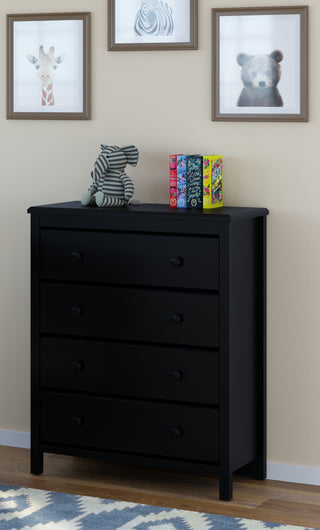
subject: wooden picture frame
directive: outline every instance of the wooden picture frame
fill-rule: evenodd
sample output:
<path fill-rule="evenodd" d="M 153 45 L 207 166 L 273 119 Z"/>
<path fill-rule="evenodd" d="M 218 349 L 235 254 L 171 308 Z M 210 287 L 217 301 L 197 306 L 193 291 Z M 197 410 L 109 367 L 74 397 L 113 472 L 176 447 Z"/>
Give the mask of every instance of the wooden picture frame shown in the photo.
<path fill-rule="evenodd" d="M 290 7 L 230 8 L 212 9 L 212 121 L 308 121 L 308 6 L 294 6 Z"/>
<path fill-rule="evenodd" d="M 58 119 L 71 120 L 90 119 L 90 12 L 77 13 L 31 14 L 7 14 L 7 119 Z"/>
<path fill-rule="evenodd" d="M 156 9 L 152 12 L 146 14 L 142 7 L 141 0 L 108 0 L 108 51 L 182 50 L 194 50 L 198 48 L 198 0 L 167 0 L 160 4 L 161 13 Z"/>

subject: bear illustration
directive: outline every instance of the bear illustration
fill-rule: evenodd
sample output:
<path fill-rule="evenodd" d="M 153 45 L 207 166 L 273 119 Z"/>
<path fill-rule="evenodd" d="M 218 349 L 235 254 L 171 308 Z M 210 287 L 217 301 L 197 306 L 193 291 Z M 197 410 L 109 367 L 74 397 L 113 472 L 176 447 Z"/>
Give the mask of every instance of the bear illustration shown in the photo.
<path fill-rule="evenodd" d="M 244 86 L 240 94 L 237 104 L 240 107 L 283 107 L 283 101 L 277 86 L 281 76 L 281 70 L 280 63 L 283 58 L 283 54 L 280 50 L 276 50 L 268 55 L 249 55 L 245 53 L 238 54 L 237 59 L 238 64 L 242 67 L 241 72 L 241 76 Z"/>

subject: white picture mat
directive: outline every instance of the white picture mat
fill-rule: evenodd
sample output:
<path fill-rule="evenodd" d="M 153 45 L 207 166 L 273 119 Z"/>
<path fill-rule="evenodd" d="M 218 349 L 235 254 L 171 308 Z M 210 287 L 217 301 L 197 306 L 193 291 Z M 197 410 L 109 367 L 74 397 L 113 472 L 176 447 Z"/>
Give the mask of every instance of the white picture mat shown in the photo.
<path fill-rule="evenodd" d="M 277 114 L 300 114 L 300 75 L 301 71 L 300 62 L 300 14 L 276 14 L 274 15 L 257 15 L 219 16 L 220 32 L 220 87 L 220 113 L 245 114 L 255 114 Z M 283 107 L 237 107 L 237 101 L 243 86 L 240 75 L 241 69 L 236 60 L 238 53 L 257 54 L 268 54 L 277 49 L 285 55 L 280 64 L 282 73 L 278 88 L 284 103 Z"/>
<path fill-rule="evenodd" d="M 83 20 L 42 20 L 40 21 L 14 21 L 13 26 L 13 112 L 63 112 L 74 113 L 83 112 Z M 55 57 L 64 55 L 64 61 L 56 68 L 53 84 L 53 90 L 55 106 L 41 106 L 41 83 L 36 68 L 27 60 L 27 55 L 39 56 L 39 46 L 44 46 L 44 50 L 47 54 L 50 47 L 55 46 Z"/>
<path fill-rule="evenodd" d="M 190 0 L 164 0 L 172 8 L 172 12 L 174 23 L 174 29 L 172 34 L 168 36 L 139 36 L 135 34 L 134 27 L 137 13 L 141 7 L 141 0 L 115 0 L 115 44 L 121 44 L 162 43 L 190 42 Z"/>

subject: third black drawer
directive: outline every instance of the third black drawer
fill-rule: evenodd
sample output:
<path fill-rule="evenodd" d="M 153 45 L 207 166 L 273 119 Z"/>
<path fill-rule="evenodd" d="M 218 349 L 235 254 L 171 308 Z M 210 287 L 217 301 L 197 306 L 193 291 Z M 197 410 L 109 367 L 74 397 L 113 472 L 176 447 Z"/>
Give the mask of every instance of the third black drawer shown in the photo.
<path fill-rule="evenodd" d="M 112 342 L 53 338 L 42 338 L 40 344 L 40 381 L 41 387 L 55 390 L 65 390 L 80 393 L 84 392 L 110 395 L 138 397 L 216 405 L 219 403 L 219 353 L 215 351 L 184 348 L 162 347 L 150 345 L 121 344 Z"/>
<path fill-rule="evenodd" d="M 219 342 L 218 295 L 214 294 L 146 289 L 132 289 L 96 286 L 53 284 L 43 284 L 41 288 L 41 312 L 40 331 L 43 333 L 89 337 L 176 344 L 206 347 L 217 347 Z"/>

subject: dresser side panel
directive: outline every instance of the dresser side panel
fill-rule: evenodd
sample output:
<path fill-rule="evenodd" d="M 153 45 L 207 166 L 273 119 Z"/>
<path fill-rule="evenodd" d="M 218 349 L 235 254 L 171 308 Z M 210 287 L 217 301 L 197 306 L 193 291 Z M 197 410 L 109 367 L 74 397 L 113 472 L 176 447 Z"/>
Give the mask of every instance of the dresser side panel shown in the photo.
<path fill-rule="evenodd" d="M 261 261 L 260 257 L 262 233 L 259 229 L 259 219 L 251 219 L 232 224 L 230 228 L 230 309 L 230 341 L 229 345 L 230 365 L 230 451 L 232 468 L 236 469 L 245 465 L 254 460 L 258 457 L 258 438 L 261 409 L 261 403 L 265 398 L 264 394 L 265 390 L 261 384 L 263 376 L 262 371 L 263 345 L 261 339 L 261 327 L 264 316 L 262 311 L 265 300 L 261 299 L 262 279 Z"/>
<path fill-rule="evenodd" d="M 40 234 L 39 215 L 35 213 L 31 217 L 31 276 L 30 280 L 31 310 L 31 337 L 30 346 L 31 354 L 30 358 L 31 390 L 31 412 L 30 416 L 31 420 L 31 472 L 37 474 L 42 473 L 43 466 L 42 455 L 40 448 L 40 409 L 41 405 L 40 400 L 40 333 L 39 329 L 40 323 Z"/>

